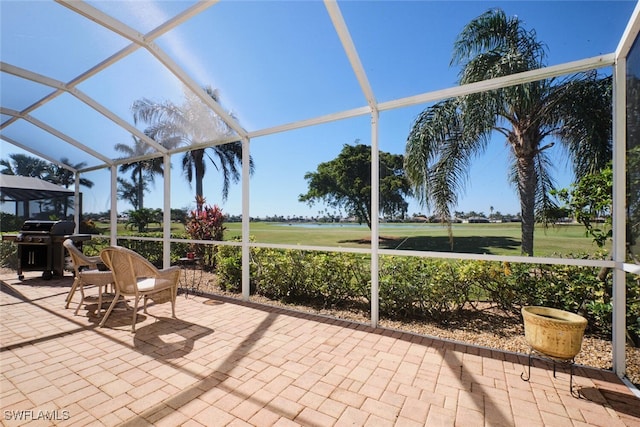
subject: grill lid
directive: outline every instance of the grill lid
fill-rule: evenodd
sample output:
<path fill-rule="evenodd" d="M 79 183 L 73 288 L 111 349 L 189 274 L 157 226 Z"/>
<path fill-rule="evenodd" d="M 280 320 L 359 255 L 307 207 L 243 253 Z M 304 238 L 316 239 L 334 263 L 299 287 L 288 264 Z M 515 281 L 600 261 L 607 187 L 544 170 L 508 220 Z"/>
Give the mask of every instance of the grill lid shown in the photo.
<path fill-rule="evenodd" d="M 70 221 L 26 220 L 21 229 L 21 234 L 29 234 L 31 233 L 38 234 L 65 235 L 74 233 L 75 223 Z"/>
<path fill-rule="evenodd" d="M 21 232 L 26 233 L 49 233 L 53 225 L 56 221 L 45 221 L 27 220 L 22 224 Z"/>

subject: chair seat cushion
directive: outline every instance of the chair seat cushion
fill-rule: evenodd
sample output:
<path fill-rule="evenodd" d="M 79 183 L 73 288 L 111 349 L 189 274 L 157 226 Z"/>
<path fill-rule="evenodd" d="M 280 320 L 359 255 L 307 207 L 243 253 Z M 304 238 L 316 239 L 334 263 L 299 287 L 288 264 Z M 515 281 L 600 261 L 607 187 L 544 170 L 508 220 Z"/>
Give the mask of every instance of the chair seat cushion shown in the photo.
<path fill-rule="evenodd" d="M 139 278 L 137 281 L 137 285 L 140 292 L 148 292 L 154 290 L 161 290 L 173 287 L 174 282 L 173 281 L 161 278 L 156 278 L 150 277 L 152 278 Z"/>

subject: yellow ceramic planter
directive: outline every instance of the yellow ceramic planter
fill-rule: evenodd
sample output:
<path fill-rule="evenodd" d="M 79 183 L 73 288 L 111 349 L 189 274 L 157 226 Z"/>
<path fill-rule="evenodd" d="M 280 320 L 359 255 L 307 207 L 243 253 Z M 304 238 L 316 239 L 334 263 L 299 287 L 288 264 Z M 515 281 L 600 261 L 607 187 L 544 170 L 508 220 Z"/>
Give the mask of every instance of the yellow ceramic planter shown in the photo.
<path fill-rule="evenodd" d="M 522 314 L 524 322 L 525 338 L 531 348 L 545 355 L 555 358 L 566 360 L 572 359 L 580 352 L 584 331 L 587 325 L 587 320 L 582 316 L 562 310 L 552 308 L 536 306 L 522 307 Z"/>

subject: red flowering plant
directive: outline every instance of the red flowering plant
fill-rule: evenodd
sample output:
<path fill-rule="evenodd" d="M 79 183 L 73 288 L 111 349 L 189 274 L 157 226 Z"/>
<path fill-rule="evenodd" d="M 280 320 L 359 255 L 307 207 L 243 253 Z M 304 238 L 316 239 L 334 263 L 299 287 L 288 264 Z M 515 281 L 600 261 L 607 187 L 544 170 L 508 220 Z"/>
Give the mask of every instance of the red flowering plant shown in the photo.
<path fill-rule="evenodd" d="M 191 211 L 186 221 L 185 228 L 187 233 L 192 240 L 217 240 L 222 241 L 225 228 L 223 225 L 225 217 L 221 210 L 217 205 L 211 206 L 205 204 L 204 198 L 197 199 L 197 209 Z M 193 251 L 193 256 L 200 258 L 200 260 L 203 266 L 214 267 L 216 245 L 203 245 L 193 244 L 191 247 Z"/>

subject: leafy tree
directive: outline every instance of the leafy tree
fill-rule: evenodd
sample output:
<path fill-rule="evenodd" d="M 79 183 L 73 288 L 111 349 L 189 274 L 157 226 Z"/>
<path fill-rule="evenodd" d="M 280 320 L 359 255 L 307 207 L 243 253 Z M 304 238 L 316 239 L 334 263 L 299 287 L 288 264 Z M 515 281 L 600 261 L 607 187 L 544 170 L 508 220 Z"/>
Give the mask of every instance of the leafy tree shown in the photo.
<path fill-rule="evenodd" d="M 155 175 L 163 175 L 164 171 L 163 166 L 163 159 L 159 157 L 149 159 L 126 164 L 122 164 L 118 169 L 122 172 L 131 171 L 131 178 L 136 187 L 137 193 L 136 197 L 137 201 L 137 208 L 144 209 L 144 193 L 148 187 L 148 183 L 155 183 Z M 154 152 L 154 149 L 138 138 L 132 135 L 133 143 L 131 146 L 124 144 L 116 144 L 115 149 L 127 155 L 127 157 L 138 157 Z"/>
<path fill-rule="evenodd" d="M 0 164 L 3 168 L 0 172 L 1 174 L 10 175 L 14 175 L 32 177 L 43 179 L 49 171 L 50 165 L 51 164 L 39 158 L 18 153 L 8 155 L 9 159 L 0 159 Z"/>
<path fill-rule="evenodd" d="M 179 209 L 175 208 L 171 208 L 170 213 L 171 221 L 174 222 L 184 223 L 186 221 L 188 209 L 186 208 Z"/>
<path fill-rule="evenodd" d="M 162 211 L 158 209 L 141 208 L 136 210 L 130 211 L 128 213 L 128 220 L 125 226 L 130 228 L 137 227 L 138 232 L 145 232 L 149 224 L 154 223 L 162 224 Z"/>
<path fill-rule="evenodd" d="M 146 134 L 167 147 L 176 147 L 180 145 L 199 145 L 232 135 L 232 131 L 225 122 L 197 97 L 193 94 L 185 93 L 185 101 L 180 107 L 169 101 L 158 103 L 145 98 L 135 101 L 132 107 L 135 121 L 142 121 L 150 125 L 145 131 Z M 210 161 L 214 168 L 221 172 L 223 181 L 222 198 L 226 200 L 231 182 L 235 183 L 239 181 L 242 162 L 242 145 L 240 141 L 231 143 L 187 151 L 182 158 L 182 166 L 185 177 L 189 183 L 195 182 L 196 196 L 203 197 L 203 180 L 207 169 L 206 164 L 206 158 Z M 205 91 L 214 101 L 219 102 L 218 92 L 209 87 L 205 87 Z M 253 161 L 250 159 L 250 168 L 253 172 Z M 200 210 L 202 205 L 197 205 Z"/>
<path fill-rule="evenodd" d="M 626 174 L 626 219 L 628 228 L 627 233 L 627 245 L 631 254 L 635 257 L 635 262 L 640 262 L 638 259 L 640 255 L 638 243 L 640 242 L 640 79 L 634 75 L 627 78 L 627 133 Z"/>
<path fill-rule="evenodd" d="M 451 210 L 457 205 L 457 194 L 464 186 L 473 158 L 485 151 L 494 132 L 504 135 L 511 154 L 511 180 L 515 185 L 520 201 L 522 253 L 532 256 L 536 211 L 542 215 L 551 203 L 549 191 L 554 186 L 550 172 L 550 160 L 546 151 L 554 142 L 545 143 L 553 135 L 565 146 L 573 164 L 576 177 L 599 170 L 611 159 L 611 112 L 612 106 L 611 77 L 601 78 L 593 71 L 561 79 L 549 79 L 448 99 L 427 108 L 417 118 L 408 136 L 405 158 L 407 174 L 420 201 L 428 206 L 432 205 L 442 221 L 449 222 Z M 451 65 L 461 65 L 459 84 L 466 84 L 540 68 L 545 65 L 545 45 L 537 40 L 535 31 L 526 29 L 518 17 L 507 17 L 501 9 L 488 11 L 465 26 L 455 42 Z"/>
<path fill-rule="evenodd" d="M 356 141 L 355 145 L 345 144 L 340 154 L 333 160 L 319 164 L 316 172 L 308 172 L 304 177 L 308 181 L 309 191 L 299 196 L 299 201 L 306 202 L 310 205 L 321 201 L 334 208 L 344 208 L 348 214 L 356 217 L 360 223 L 365 222 L 371 229 L 371 148 Z M 408 208 L 408 204 L 403 197 L 412 195 L 410 185 L 403 171 L 403 156 L 380 152 L 380 165 L 379 169 L 380 181 L 380 209 L 382 213 L 391 218 L 404 217 Z"/>
<path fill-rule="evenodd" d="M 603 247 L 607 239 L 612 237 L 612 231 L 611 226 L 612 222 L 611 213 L 613 200 L 612 196 L 613 180 L 613 171 L 610 163 L 606 168 L 599 172 L 583 176 L 578 182 L 572 185 L 570 189 L 562 189 L 551 193 L 565 204 L 565 208 L 574 216 L 576 220 L 585 226 L 587 235 L 592 237 L 599 247 Z"/>

